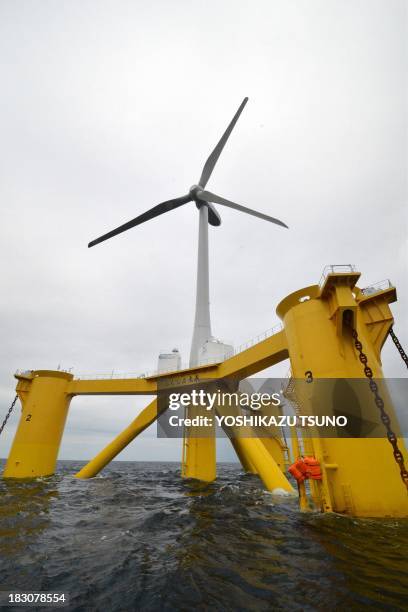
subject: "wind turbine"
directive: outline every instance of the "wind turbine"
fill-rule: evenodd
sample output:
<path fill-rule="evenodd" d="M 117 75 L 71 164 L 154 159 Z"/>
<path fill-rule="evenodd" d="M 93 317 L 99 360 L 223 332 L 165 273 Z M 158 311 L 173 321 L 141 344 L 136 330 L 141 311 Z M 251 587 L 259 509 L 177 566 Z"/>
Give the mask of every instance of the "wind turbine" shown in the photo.
<path fill-rule="evenodd" d="M 208 244 L 208 224 L 218 227 L 221 223 L 221 218 L 213 203 L 219 204 L 248 214 L 287 228 L 286 224 L 276 218 L 243 206 L 215 194 L 205 189 L 222 151 L 249 98 L 245 97 L 220 140 L 208 158 L 204 166 L 198 184 L 194 184 L 187 194 L 161 203 L 126 223 L 90 242 L 87 247 L 92 247 L 125 231 L 190 202 L 194 202 L 199 210 L 199 232 L 197 270 L 196 304 L 194 328 L 190 358 L 190 366 L 199 365 L 199 352 L 206 342 L 212 340 L 209 303 L 209 267 Z"/>

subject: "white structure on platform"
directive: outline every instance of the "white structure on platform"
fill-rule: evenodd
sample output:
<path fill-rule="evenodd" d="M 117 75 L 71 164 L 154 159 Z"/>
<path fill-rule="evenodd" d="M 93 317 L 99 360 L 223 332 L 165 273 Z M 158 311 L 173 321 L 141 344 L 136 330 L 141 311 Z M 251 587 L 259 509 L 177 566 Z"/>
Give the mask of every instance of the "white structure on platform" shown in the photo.
<path fill-rule="evenodd" d="M 226 344 L 212 337 L 203 344 L 198 353 L 198 364 L 218 363 L 223 361 L 233 356 L 234 354 L 234 348 L 232 345 Z"/>
<path fill-rule="evenodd" d="M 171 353 L 163 353 L 159 354 L 158 363 L 158 373 L 162 373 L 174 371 L 181 369 L 181 356 L 177 348 L 174 348 Z"/>

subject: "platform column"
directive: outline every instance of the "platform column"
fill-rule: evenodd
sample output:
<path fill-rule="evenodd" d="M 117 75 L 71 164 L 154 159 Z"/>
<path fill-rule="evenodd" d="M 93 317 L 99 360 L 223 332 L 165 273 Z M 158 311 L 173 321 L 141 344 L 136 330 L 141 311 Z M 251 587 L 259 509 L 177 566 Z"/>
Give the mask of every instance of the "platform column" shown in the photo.
<path fill-rule="evenodd" d="M 363 367 L 354 344 L 349 322 L 357 331 L 375 378 L 382 378 L 380 351 L 393 321 L 389 306 L 396 298 L 395 288 L 390 287 L 367 294 L 360 291 L 355 285 L 360 275 L 352 270 L 347 273 L 329 273 L 321 286 L 311 286 L 291 294 L 278 305 L 277 312 L 283 322 L 287 339 L 293 378 L 303 380 L 310 375 L 315 380 L 323 378 L 364 378 Z M 363 517 L 408 517 L 408 500 L 406 488 L 400 477 L 399 469 L 394 459 L 392 447 L 386 438 L 328 438 L 320 437 L 313 440 L 315 455 L 321 464 L 323 474 L 322 491 L 322 509 Z M 391 419 L 391 425 L 398 430 L 397 418 L 391 402 L 384 396 L 387 412 Z M 398 444 L 407 463 L 407 454 L 403 439 L 399 438 Z M 308 393 L 313 397 L 313 383 L 306 385 Z M 313 413 L 313 398 L 306 409 Z M 374 402 L 374 398 L 370 395 L 366 401 Z"/>
<path fill-rule="evenodd" d="M 68 383 L 72 380 L 73 375 L 65 372 L 46 370 L 39 370 L 18 376 L 17 392 L 22 402 L 22 413 L 3 475 L 6 478 L 32 478 L 52 475 L 55 470 L 57 458 L 71 397 L 66 392 Z"/>
<path fill-rule="evenodd" d="M 210 483 L 216 479 L 216 451 L 215 424 L 211 427 L 202 428 L 192 426 L 184 428 L 183 444 L 182 467 L 182 477 L 195 479 Z M 192 419 L 201 414 L 200 410 L 191 405 L 186 412 L 187 416 Z M 200 431 L 205 433 L 205 437 L 200 437 Z M 212 417 L 213 413 L 209 413 L 208 416 Z"/>

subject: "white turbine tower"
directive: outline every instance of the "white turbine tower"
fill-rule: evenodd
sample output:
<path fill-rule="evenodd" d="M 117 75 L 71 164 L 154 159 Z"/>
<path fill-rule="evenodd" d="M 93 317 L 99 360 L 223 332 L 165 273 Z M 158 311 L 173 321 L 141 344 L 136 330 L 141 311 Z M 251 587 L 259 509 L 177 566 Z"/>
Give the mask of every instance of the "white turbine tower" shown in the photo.
<path fill-rule="evenodd" d="M 190 357 L 190 366 L 199 365 L 200 349 L 212 338 L 209 301 L 209 255 L 208 232 L 208 207 L 204 205 L 199 208 L 199 226 L 198 247 L 197 268 L 196 291 L 196 304 L 194 325 Z"/>
<path fill-rule="evenodd" d="M 168 212 L 189 202 L 194 202 L 199 210 L 199 232 L 197 266 L 196 309 L 190 359 L 190 366 L 198 365 L 202 359 L 203 349 L 213 341 L 211 330 L 209 302 L 209 260 L 208 237 L 208 224 L 218 227 L 221 223 L 220 215 L 213 205 L 215 203 L 240 211 L 284 227 L 288 226 L 277 219 L 230 201 L 206 190 L 205 188 L 221 153 L 248 99 L 245 98 L 233 118 L 226 130 L 205 164 L 198 184 L 191 187 L 188 194 L 162 203 L 113 230 L 90 242 L 87 247 L 91 247 L 162 214 Z"/>

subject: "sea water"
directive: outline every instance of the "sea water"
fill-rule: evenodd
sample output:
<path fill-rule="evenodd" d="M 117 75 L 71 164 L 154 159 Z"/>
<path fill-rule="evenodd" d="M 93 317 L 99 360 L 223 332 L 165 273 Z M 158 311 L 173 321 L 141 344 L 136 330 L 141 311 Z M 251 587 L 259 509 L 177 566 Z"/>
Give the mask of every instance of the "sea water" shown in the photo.
<path fill-rule="evenodd" d="M 207 484 L 181 480 L 179 463 L 114 462 L 97 477 L 90 480 L 77 480 L 72 476 L 84 463 L 61 460 L 55 476 L 28 482 L 0 481 L 0 590 L 7 591 L 66 593 L 69 598 L 68 610 L 152 610 L 360 610 L 364 609 L 389 610 L 408 609 L 408 522 L 403 520 L 360 520 L 332 514 L 300 513 L 296 499 L 275 497 L 264 490 L 257 476 L 244 474 L 237 464 L 219 464 L 217 482 Z"/>

